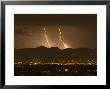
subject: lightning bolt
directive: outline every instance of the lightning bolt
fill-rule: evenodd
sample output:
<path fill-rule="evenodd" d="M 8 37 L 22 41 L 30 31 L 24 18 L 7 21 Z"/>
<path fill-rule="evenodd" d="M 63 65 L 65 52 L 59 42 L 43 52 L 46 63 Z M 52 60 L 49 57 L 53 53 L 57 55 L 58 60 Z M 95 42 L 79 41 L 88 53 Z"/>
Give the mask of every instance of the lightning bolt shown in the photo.
<path fill-rule="evenodd" d="M 64 48 L 68 48 L 68 45 L 64 43 L 64 41 L 62 39 L 62 33 L 60 27 L 58 27 L 59 35 L 59 41 L 63 43 L 61 44 L 63 44 Z"/>
<path fill-rule="evenodd" d="M 47 34 L 46 28 L 44 26 L 43 31 L 44 29 L 44 34 L 48 47 L 50 47 L 50 45 Z"/>

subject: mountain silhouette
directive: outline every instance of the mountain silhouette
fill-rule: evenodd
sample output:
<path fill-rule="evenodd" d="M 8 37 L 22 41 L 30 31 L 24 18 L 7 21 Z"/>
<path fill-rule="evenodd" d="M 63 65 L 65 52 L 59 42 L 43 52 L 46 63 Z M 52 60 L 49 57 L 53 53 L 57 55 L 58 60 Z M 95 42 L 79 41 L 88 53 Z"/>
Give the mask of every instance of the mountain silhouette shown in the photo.
<path fill-rule="evenodd" d="M 25 60 L 26 62 L 26 59 L 30 59 L 30 60 L 34 58 L 42 58 L 40 59 L 44 58 L 45 60 L 50 58 L 51 61 L 51 59 L 54 60 L 59 59 L 63 60 L 67 59 L 71 59 L 80 60 L 78 59 L 83 60 L 89 60 L 87 59 L 91 60 L 95 60 L 96 62 L 97 56 L 97 49 L 83 48 L 71 49 L 73 48 L 60 49 L 57 47 L 53 47 L 49 48 L 42 46 L 35 48 L 29 48 L 19 49 L 15 49 L 14 52 L 15 61 L 18 59 Z"/>

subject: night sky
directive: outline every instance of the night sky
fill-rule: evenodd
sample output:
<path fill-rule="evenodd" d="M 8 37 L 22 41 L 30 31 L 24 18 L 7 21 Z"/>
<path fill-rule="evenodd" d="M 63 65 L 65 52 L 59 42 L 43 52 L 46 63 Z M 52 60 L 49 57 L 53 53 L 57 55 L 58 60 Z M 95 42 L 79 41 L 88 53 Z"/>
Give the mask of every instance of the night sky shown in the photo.
<path fill-rule="evenodd" d="M 45 37 L 44 26 L 46 30 L 46 34 L 48 38 L 49 43 L 51 47 L 59 47 L 60 49 L 60 46 L 58 46 L 59 38 L 59 34 L 58 27 L 60 27 L 61 31 L 62 39 L 65 44 L 70 48 L 97 48 L 97 15 L 95 14 L 15 14 L 14 17 L 14 46 L 16 49 L 27 48 L 35 48 L 41 46 L 46 46 L 47 48 L 47 43 Z"/>

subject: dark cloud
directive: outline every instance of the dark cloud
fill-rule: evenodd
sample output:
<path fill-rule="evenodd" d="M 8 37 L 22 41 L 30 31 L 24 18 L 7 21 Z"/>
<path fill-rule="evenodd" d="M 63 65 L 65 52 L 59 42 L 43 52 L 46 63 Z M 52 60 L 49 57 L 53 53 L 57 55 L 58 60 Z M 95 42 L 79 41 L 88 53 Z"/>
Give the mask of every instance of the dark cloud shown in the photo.
<path fill-rule="evenodd" d="M 35 30 L 39 28 L 37 27 L 31 27 L 27 25 L 26 26 L 18 25 L 19 26 L 15 26 L 14 31 L 15 34 L 17 35 L 21 35 L 30 36 L 35 32 L 37 31 Z"/>
<path fill-rule="evenodd" d="M 21 35 L 30 36 L 30 35 L 26 30 L 25 31 L 23 27 L 18 27 L 20 26 L 16 27 L 15 28 L 14 32 L 16 36 L 16 34 Z"/>
<path fill-rule="evenodd" d="M 86 48 L 96 48 L 97 46 L 97 15 L 95 14 L 48 14 L 15 14 L 14 17 L 14 24 L 15 30 L 14 28 L 15 36 L 15 48 L 23 48 L 28 47 L 26 48 L 36 47 L 41 45 L 45 45 L 46 47 L 46 44 L 43 27 L 46 26 L 46 27 L 48 38 L 52 46 L 58 46 L 55 44 L 57 44 L 59 40 L 58 25 L 59 24 L 61 28 L 62 33 L 62 37 L 65 43 L 66 43 L 72 47 L 73 48 L 81 48 L 79 47 Z M 22 42 L 23 44 L 23 45 L 21 44 Z"/>
<path fill-rule="evenodd" d="M 15 25 L 19 25 L 20 24 L 24 25 L 37 26 L 46 25 L 46 26 L 50 25 L 48 26 L 52 25 L 50 26 L 54 25 L 53 26 L 58 24 L 63 25 L 74 25 L 72 24 L 77 25 L 83 25 L 87 24 L 85 25 L 93 24 L 93 25 L 97 24 L 97 15 L 95 14 L 80 14 L 82 15 L 78 14 L 51 14 L 53 15 L 49 14 L 44 14 L 46 15 L 42 14 L 15 14 Z M 22 19 L 22 23 L 21 21 Z"/>

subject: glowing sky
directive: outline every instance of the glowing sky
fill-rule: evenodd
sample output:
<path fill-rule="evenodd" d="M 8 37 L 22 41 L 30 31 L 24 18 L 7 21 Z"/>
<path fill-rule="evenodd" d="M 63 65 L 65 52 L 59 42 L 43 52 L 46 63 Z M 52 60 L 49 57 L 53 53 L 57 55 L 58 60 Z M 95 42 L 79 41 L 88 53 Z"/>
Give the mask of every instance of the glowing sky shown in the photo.
<path fill-rule="evenodd" d="M 21 48 L 34 48 L 40 46 L 53 47 L 66 48 L 96 48 L 97 46 L 97 15 L 95 14 L 59 14 L 15 14 L 14 17 L 14 47 L 18 49 Z"/>

